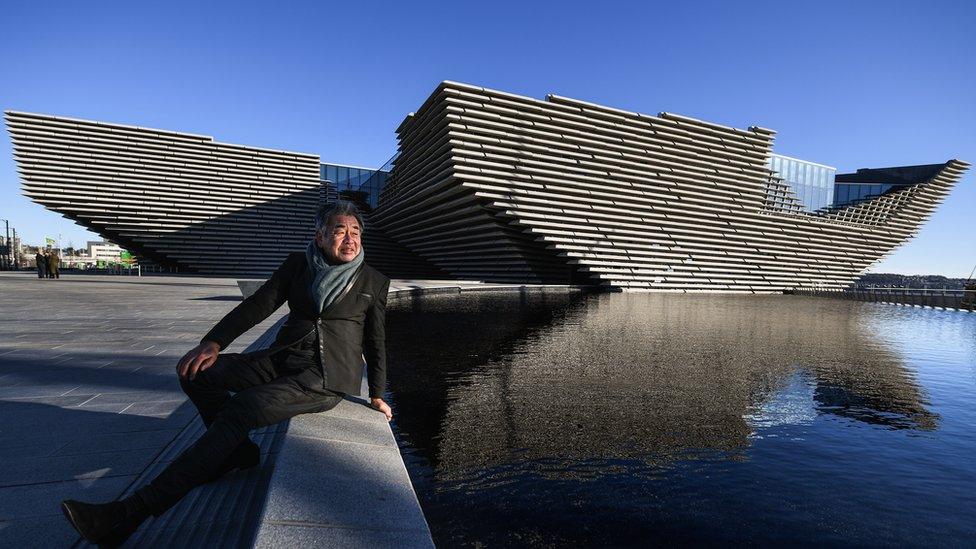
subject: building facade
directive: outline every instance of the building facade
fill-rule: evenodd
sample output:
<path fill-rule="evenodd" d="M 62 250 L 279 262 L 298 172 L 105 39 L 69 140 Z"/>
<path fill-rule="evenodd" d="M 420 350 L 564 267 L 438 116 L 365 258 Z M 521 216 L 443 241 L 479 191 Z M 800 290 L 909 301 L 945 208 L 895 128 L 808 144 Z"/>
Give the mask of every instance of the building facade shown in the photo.
<path fill-rule="evenodd" d="M 400 152 L 374 215 L 376 224 L 435 265 L 458 277 L 544 282 L 584 281 L 614 288 L 640 290 L 777 292 L 799 287 L 841 288 L 914 234 L 967 168 L 967 163 L 952 159 L 933 170 L 901 167 L 894 171 L 910 174 L 910 184 L 861 202 L 810 211 L 784 177 L 770 170 L 774 131 L 762 128 L 736 129 L 664 112 L 653 117 L 553 95 L 541 100 L 446 81 L 398 129 Z"/>
<path fill-rule="evenodd" d="M 368 214 L 367 256 L 385 272 L 507 282 L 592 284 L 622 290 L 777 292 L 802 287 L 841 288 L 917 232 L 969 165 L 959 160 L 925 166 L 863 170 L 838 176 L 832 167 L 773 154 L 774 131 L 758 127 L 738 129 L 671 114 L 645 115 L 553 95 L 542 100 L 446 81 L 397 128 L 398 151 L 388 165 L 376 170 L 320 163 L 318 156 L 216 143 L 210 137 L 16 112 L 6 114 L 25 195 L 144 257 L 185 271 L 234 275 L 267 275 L 289 251 L 301 249 L 311 235 L 312 217 L 318 205 L 341 197 L 357 201 Z"/>
<path fill-rule="evenodd" d="M 301 248 L 311 235 L 315 210 L 324 198 L 318 156 L 220 143 L 208 136 L 18 112 L 6 112 L 6 123 L 12 139 L 24 195 L 136 254 L 143 261 L 167 267 L 174 271 L 220 275 L 267 275 L 290 251 Z"/>
<path fill-rule="evenodd" d="M 122 258 L 123 249 L 114 243 L 102 241 L 87 241 L 87 248 L 88 256 L 92 262 L 102 261 L 109 262 L 120 262 Z"/>

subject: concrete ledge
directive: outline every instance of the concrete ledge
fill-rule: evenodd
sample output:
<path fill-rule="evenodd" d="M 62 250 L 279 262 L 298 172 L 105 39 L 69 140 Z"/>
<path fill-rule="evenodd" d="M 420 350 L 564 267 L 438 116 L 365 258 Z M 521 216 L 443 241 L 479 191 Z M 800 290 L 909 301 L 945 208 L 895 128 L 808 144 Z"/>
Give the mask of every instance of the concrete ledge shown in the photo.
<path fill-rule="evenodd" d="M 389 425 L 383 415 L 369 407 L 365 399 L 349 397 L 331 411 L 315 414 L 302 414 L 291 419 L 270 482 L 255 542 L 255 547 L 307 546 L 434 547 L 430 532 Z M 368 392 L 364 379 L 362 392 Z"/>
<path fill-rule="evenodd" d="M 569 285 L 495 284 L 473 281 L 432 280 L 391 280 L 388 300 L 394 300 L 406 297 L 415 297 L 424 295 L 457 294 L 468 292 L 571 292 L 600 290 L 598 287 Z M 236 280 L 242 295 L 245 299 L 253 294 L 266 280 Z"/>
<path fill-rule="evenodd" d="M 563 285 L 528 285 L 468 283 L 453 285 L 435 285 L 425 286 L 419 285 L 408 287 L 396 287 L 392 281 L 388 299 L 392 301 L 400 299 L 434 295 L 455 295 L 463 293 L 486 292 L 541 293 L 558 293 L 590 291 L 591 287 Z"/>

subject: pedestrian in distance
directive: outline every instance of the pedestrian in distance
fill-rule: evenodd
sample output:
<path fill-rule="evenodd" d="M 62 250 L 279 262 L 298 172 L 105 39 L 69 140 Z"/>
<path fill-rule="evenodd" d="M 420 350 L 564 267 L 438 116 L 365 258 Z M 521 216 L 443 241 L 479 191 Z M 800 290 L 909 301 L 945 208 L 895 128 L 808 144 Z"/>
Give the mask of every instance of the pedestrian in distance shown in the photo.
<path fill-rule="evenodd" d="M 51 250 L 48 256 L 48 278 L 59 278 L 59 269 L 60 259 L 58 255 L 56 250 Z"/>
<path fill-rule="evenodd" d="M 35 257 L 36 267 L 39 280 L 40 279 L 46 278 L 47 274 L 48 261 L 42 250 L 38 250 L 38 251 Z"/>
<path fill-rule="evenodd" d="M 176 365 L 180 385 L 196 407 L 207 431 L 151 481 L 122 500 L 96 504 L 64 499 L 60 508 L 73 527 L 88 541 L 104 546 L 120 546 L 151 515 L 160 516 L 198 485 L 215 480 L 231 470 L 252 468 L 260 463 L 260 448 L 248 437 L 251 430 L 280 422 L 296 415 L 331 410 L 348 394 L 359 395 L 365 366 L 370 406 L 391 421 L 393 413 L 384 400 L 386 378 L 385 313 L 390 279 L 366 264 L 361 244 L 362 217 L 354 204 L 341 201 L 316 213 L 315 236 L 304 251 L 290 254 L 267 282 L 226 315 Z M 288 302 L 289 315 L 270 348 L 248 353 L 221 353 L 231 342 Z"/>

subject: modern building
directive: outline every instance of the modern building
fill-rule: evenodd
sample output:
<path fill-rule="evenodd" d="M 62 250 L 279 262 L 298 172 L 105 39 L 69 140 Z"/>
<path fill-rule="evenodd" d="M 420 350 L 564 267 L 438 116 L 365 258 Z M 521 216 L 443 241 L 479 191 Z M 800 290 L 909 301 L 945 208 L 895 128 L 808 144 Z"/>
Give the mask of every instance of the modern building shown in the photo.
<path fill-rule="evenodd" d="M 321 163 L 316 155 L 222 144 L 206 136 L 16 112 L 5 113 L 25 195 L 150 260 L 180 271 L 234 275 L 267 275 L 289 251 L 301 250 L 311 235 L 313 214 L 318 205 L 341 196 L 358 202 L 368 214 L 367 249 L 369 261 L 391 276 L 429 276 L 530 283 L 583 283 L 628 290 L 777 292 L 800 287 L 842 288 L 917 232 L 969 165 L 959 160 L 925 166 L 871 169 L 836 176 L 832 167 L 773 154 L 774 131 L 758 127 L 738 129 L 662 112 L 654 117 L 549 94 L 542 100 L 446 81 L 397 128 L 398 151 L 388 164 L 377 170 Z"/>

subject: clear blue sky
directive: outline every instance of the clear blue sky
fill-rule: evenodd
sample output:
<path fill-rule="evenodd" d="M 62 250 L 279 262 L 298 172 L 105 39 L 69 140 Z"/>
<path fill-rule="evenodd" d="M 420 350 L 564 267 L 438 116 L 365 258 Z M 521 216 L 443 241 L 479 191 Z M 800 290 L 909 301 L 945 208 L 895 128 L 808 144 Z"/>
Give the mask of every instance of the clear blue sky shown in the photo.
<path fill-rule="evenodd" d="M 934 163 L 956 158 L 976 163 L 976 8 L 972 2 L 604 2 L 466 2 L 373 4 L 366 2 L 52 2 L 6 0 L 0 10 L 0 107 L 207 134 L 220 141 L 316 153 L 325 161 L 377 167 L 395 151 L 394 127 L 426 98 L 440 80 L 455 80 L 540 98 L 553 93 L 646 113 L 668 111 L 739 127 L 758 125 L 777 130 L 776 152 L 835 166 L 842 172 L 864 167 Z M 874 271 L 966 276 L 976 263 L 976 177 L 970 172 L 914 240 L 874 267 Z M 95 235 L 21 197 L 8 134 L 0 136 L 0 217 L 10 219 L 28 244 L 62 233 L 62 244 L 82 245 Z"/>

